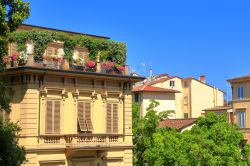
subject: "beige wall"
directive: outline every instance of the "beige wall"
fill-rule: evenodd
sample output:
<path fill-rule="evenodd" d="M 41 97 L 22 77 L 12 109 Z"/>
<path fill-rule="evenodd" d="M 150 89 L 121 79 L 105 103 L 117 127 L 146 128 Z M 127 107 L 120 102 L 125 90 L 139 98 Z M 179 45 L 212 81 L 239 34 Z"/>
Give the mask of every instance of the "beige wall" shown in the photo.
<path fill-rule="evenodd" d="M 210 108 L 216 106 L 223 106 L 224 102 L 224 93 L 215 88 L 213 88 L 202 83 L 198 81 L 193 79 L 191 82 L 191 106 L 192 118 L 195 118 L 201 116 L 201 111 L 207 108 Z"/>
<path fill-rule="evenodd" d="M 176 90 L 182 92 L 182 82 L 180 78 L 176 77 L 171 79 L 171 80 L 175 81 L 175 85 L 174 87 L 170 87 L 170 80 L 169 80 L 155 84 L 152 86 L 163 88 L 171 89 Z M 175 118 L 183 118 L 182 105 L 183 100 L 183 96 L 182 93 L 175 93 Z"/>
<path fill-rule="evenodd" d="M 158 113 L 164 111 L 171 110 L 175 110 L 175 95 L 174 93 L 170 93 L 152 92 L 143 92 L 142 95 L 143 100 L 141 106 L 141 107 L 142 116 L 145 116 L 147 112 L 146 111 L 146 110 L 149 106 L 151 98 L 152 99 L 154 99 L 159 102 L 160 105 L 155 109 Z M 170 119 L 171 118 L 175 118 L 175 115 L 171 115 Z"/>
<path fill-rule="evenodd" d="M 19 144 L 26 147 L 27 157 L 29 161 L 24 165 L 38 165 L 42 163 L 58 162 L 62 165 L 72 165 L 72 160 L 67 160 L 65 154 L 65 147 L 70 146 L 74 152 L 74 156 L 83 157 L 78 155 L 89 150 L 87 154 L 93 153 L 93 158 L 92 163 L 97 163 L 97 161 L 103 161 L 100 157 L 100 155 L 105 157 L 105 162 L 110 165 L 132 166 L 132 113 L 131 106 L 132 104 L 131 91 L 123 87 L 123 81 L 115 80 L 110 80 L 106 78 L 99 79 L 89 78 L 85 80 L 81 78 L 75 77 L 78 81 L 70 81 L 72 77 L 52 75 L 48 75 L 44 76 L 44 82 L 39 84 L 37 80 L 29 79 L 28 74 L 14 76 L 14 82 L 9 83 L 12 94 L 12 100 L 11 105 L 12 111 L 10 115 L 10 119 L 15 122 L 19 122 L 22 129 Z M 91 118 L 93 126 L 93 137 L 89 136 L 85 138 L 77 136 L 77 111 L 76 104 L 78 100 L 86 100 L 91 101 Z M 61 127 L 60 133 L 52 137 L 45 133 L 45 124 L 46 100 L 56 99 L 61 101 L 60 115 Z M 118 104 L 118 133 L 106 133 L 106 102 L 114 102 Z M 37 78 L 39 77 L 30 73 L 31 78 Z M 24 78 L 21 84 L 21 77 Z M 94 136 L 100 134 L 103 136 Z M 9 81 L 12 79 L 5 79 Z M 101 84 L 103 80 L 105 83 Z"/>

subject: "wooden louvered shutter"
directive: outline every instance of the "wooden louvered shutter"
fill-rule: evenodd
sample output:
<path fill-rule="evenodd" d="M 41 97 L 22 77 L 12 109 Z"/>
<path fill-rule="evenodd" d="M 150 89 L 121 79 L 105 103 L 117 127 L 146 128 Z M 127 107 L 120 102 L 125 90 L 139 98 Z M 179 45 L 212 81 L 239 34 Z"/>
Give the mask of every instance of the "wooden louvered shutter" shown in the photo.
<path fill-rule="evenodd" d="M 45 116 L 46 120 L 45 125 L 45 130 L 46 134 L 51 134 L 52 132 L 53 115 L 53 108 L 52 110 L 53 106 L 52 108 L 53 102 L 51 101 L 47 101 L 46 104 L 46 118 Z"/>
<path fill-rule="evenodd" d="M 107 103 L 107 104 L 106 108 L 107 106 L 106 111 L 106 131 L 107 133 L 111 133 L 112 125 L 112 105 L 109 103 Z"/>
<path fill-rule="evenodd" d="M 53 125 L 54 129 L 54 133 L 58 133 L 56 134 L 60 133 L 60 101 L 54 101 L 54 127 Z"/>
<path fill-rule="evenodd" d="M 84 102 L 80 102 L 80 100 L 77 105 L 77 110 L 78 108 L 77 112 L 78 110 L 78 123 L 81 131 L 86 131 L 87 129 L 87 127 L 85 121 L 84 105 Z"/>
<path fill-rule="evenodd" d="M 85 111 L 85 117 L 87 128 L 88 131 L 92 131 L 93 129 L 92 121 L 91 120 L 91 103 L 89 102 L 85 102 L 85 108 L 84 113 Z"/>
<path fill-rule="evenodd" d="M 48 47 L 46 51 L 47 53 L 45 54 L 49 56 L 53 55 L 53 51 L 54 52 L 52 47 Z"/>
<path fill-rule="evenodd" d="M 113 129 L 113 133 L 118 133 L 118 104 L 113 104 L 113 108 L 112 112 L 113 110 L 112 122 L 113 126 L 112 124 Z"/>

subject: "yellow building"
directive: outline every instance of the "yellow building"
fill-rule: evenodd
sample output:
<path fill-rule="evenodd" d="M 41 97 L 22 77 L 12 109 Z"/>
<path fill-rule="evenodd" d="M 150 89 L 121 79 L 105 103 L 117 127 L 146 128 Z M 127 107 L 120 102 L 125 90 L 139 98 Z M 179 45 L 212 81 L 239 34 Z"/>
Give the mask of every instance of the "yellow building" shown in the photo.
<path fill-rule="evenodd" d="M 43 55 L 44 60 L 39 63 L 33 62 L 34 49 L 36 46 L 33 41 L 26 41 L 28 60 L 24 64 L 19 62 L 19 67 L 13 61 L 11 66 L 7 64 L 8 69 L 3 73 L 1 73 L 0 77 L 8 86 L 11 97 L 11 107 L 12 111 L 9 116 L 12 122 L 18 122 L 22 129 L 19 142 L 26 150 L 26 156 L 28 160 L 24 165 L 27 166 L 57 166 L 61 165 L 84 166 L 132 166 L 132 117 L 131 106 L 132 102 L 131 89 L 131 85 L 136 82 L 140 81 L 145 78 L 129 76 L 125 66 L 125 71 L 119 72 L 115 71 L 109 72 L 103 70 L 98 58 L 95 66 L 91 71 L 87 71 L 81 66 L 69 66 L 66 62 L 45 60 L 45 56 L 54 56 L 64 52 L 63 42 L 55 40 L 49 44 Z M 99 40 L 108 40 L 109 38 L 98 36 L 77 33 L 27 25 L 21 25 L 18 31 L 29 31 L 35 29 L 59 32 L 59 31 L 71 36 L 76 35 L 82 35 Z M 76 46 L 73 52 L 73 57 L 81 58 L 87 61 L 89 53 L 87 48 Z M 17 52 L 17 44 L 11 43 L 9 51 L 9 55 L 18 54 L 22 54 Z"/>
<path fill-rule="evenodd" d="M 250 129 L 249 131 L 250 125 L 250 121 L 248 120 L 250 116 L 250 75 L 246 75 L 248 76 L 244 76 L 230 79 L 227 81 L 231 84 L 232 90 L 232 109 L 234 117 L 235 118 L 231 118 L 234 123 L 238 124 L 238 125 L 243 133 L 246 140 L 249 144 L 250 136 Z"/>
<path fill-rule="evenodd" d="M 200 76 L 199 80 L 192 77 L 186 78 L 181 78 L 177 76 L 171 76 L 164 74 L 156 76 L 152 76 L 145 81 L 135 84 L 133 90 L 133 98 L 134 102 L 138 102 L 141 106 L 142 117 L 146 114 L 146 109 L 148 106 L 150 98 L 159 101 L 160 105 L 157 111 L 175 110 L 175 114 L 170 117 L 174 119 L 187 118 L 196 118 L 202 115 L 204 109 L 216 106 L 223 106 L 224 102 L 224 93 L 220 90 L 206 83 L 205 76 Z M 145 87 L 152 87 L 158 89 L 158 90 L 145 91 Z"/>

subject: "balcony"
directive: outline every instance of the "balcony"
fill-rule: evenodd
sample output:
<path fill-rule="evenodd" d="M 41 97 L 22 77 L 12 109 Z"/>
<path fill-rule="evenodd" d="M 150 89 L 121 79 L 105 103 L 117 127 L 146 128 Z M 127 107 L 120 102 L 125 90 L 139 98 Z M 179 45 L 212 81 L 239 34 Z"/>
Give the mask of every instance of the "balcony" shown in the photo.
<path fill-rule="evenodd" d="M 40 139 L 39 144 L 43 146 L 50 145 L 62 145 L 75 147 L 86 146 L 92 146 L 90 147 L 97 146 L 108 146 L 113 145 L 120 144 L 124 142 L 124 135 L 120 134 L 77 134 L 75 135 L 42 135 L 38 138 Z"/>
<path fill-rule="evenodd" d="M 78 71 L 83 72 L 92 72 L 105 74 L 114 75 L 129 75 L 129 67 L 126 65 L 117 65 L 113 62 L 110 61 L 106 62 L 102 62 L 89 60 L 84 64 L 78 64 L 74 62 L 70 62 L 70 63 L 66 60 L 62 58 L 53 59 L 47 60 L 49 59 L 44 59 L 44 60 L 38 63 L 33 60 L 33 55 L 28 55 L 28 58 L 26 62 L 21 63 L 17 61 L 13 61 L 11 57 L 4 57 L 6 58 L 5 62 L 6 66 L 7 69 L 21 67 L 25 66 L 32 67 L 49 69 L 62 70 Z"/>

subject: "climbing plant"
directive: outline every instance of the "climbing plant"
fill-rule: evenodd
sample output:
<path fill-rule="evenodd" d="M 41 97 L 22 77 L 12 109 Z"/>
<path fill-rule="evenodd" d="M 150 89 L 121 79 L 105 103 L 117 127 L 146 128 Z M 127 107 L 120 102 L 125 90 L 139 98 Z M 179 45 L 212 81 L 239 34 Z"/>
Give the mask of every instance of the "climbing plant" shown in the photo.
<path fill-rule="evenodd" d="M 34 45 L 34 61 L 38 62 L 42 61 L 42 56 L 48 44 L 54 41 L 59 41 L 63 42 L 64 52 L 64 58 L 69 61 L 73 61 L 73 54 L 74 48 L 78 45 L 87 48 L 89 52 L 89 59 L 96 60 L 98 55 L 100 55 L 100 58 L 105 61 L 108 60 L 112 60 L 120 65 L 125 64 L 126 58 L 126 46 L 124 43 L 112 41 L 112 40 L 99 39 L 87 36 L 86 35 L 70 36 L 66 33 L 37 30 L 30 31 L 16 31 L 11 34 L 10 42 L 14 42 L 17 43 L 19 52 L 26 51 L 25 43 L 28 41 L 32 41 Z"/>

